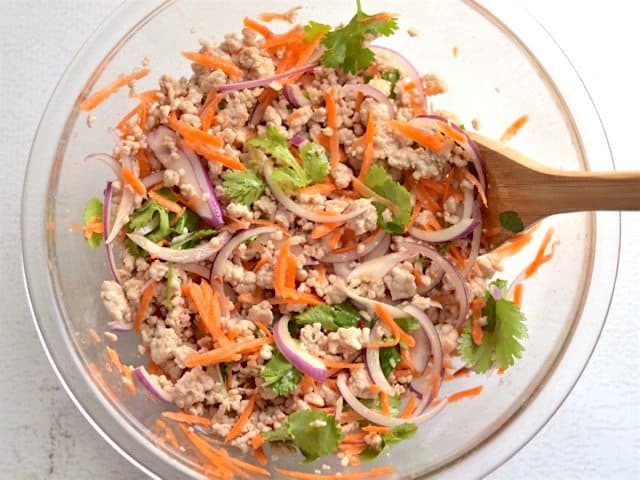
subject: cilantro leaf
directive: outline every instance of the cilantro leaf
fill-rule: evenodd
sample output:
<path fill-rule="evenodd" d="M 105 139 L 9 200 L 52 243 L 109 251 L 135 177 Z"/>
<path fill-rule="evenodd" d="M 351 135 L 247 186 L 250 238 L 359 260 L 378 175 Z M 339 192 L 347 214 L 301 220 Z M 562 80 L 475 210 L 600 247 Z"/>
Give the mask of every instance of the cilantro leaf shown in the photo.
<path fill-rule="evenodd" d="M 321 42 L 326 48 L 321 60 L 325 67 L 338 68 L 347 73 L 356 74 L 370 66 L 375 57 L 374 52 L 365 45 L 365 40 L 382 36 L 389 36 L 396 32 L 398 28 L 397 20 L 392 16 L 380 14 L 376 15 L 368 15 L 362 11 L 360 0 L 357 0 L 357 12 L 347 25 L 327 33 Z"/>
<path fill-rule="evenodd" d="M 217 234 L 217 230 L 207 229 L 203 229 L 201 230 L 197 230 L 186 235 L 180 240 L 176 242 L 171 242 L 170 248 L 176 250 L 181 250 L 191 248 L 201 241 L 209 238 L 216 234 Z"/>
<path fill-rule="evenodd" d="M 304 32 L 304 42 L 309 43 L 315 39 L 319 35 L 323 35 L 331 30 L 331 26 L 326 24 L 318 23 L 320 22 L 311 21 L 303 28 Z"/>
<path fill-rule="evenodd" d="M 311 462 L 322 456 L 335 452 L 342 439 L 342 432 L 334 417 L 324 412 L 316 410 L 300 410 L 290 415 L 285 423 L 275 431 L 263 433 L 266 440 L 271 442 L 282 441 L 291 441 L 300 451 L 304 456 L 306 462 Z"/>
<path fill-rule="evenodd" d="M 395 368 L 401 360 L 401 357 L 396 347 L 384 347 L 379 350 L 379 358 L 381 369 L 384 374 L 387 379 L 390 374 Z"/>
<path fill-rule="evenodd" d="M 149 257 L 149 253 L 140 247 L 128 238 L 125 241 L 125 246 L 130 254 L 134 257 L 139 258 L 145 258 Z"/>
<path fill-rule="evenodd" d="M 374 459 L 393 445 L 398 443 L 403 440 L 410 439 L 417 432 L 417 425 L 410 423 L 403 423 L 396 426 L 386 433 L 381 435 L 382 437 L 382 444 L 380 449 L 376 449 L 372 447 L 368 447 L 359 457 L 363 460 L 370 460 Z"/>
<path fill-rule="evenodd" d="M 395 87 L 400 78 L 400 71 L 398 69 L 394 69 L 382 72 L 380 77 L 390 83 L 390 91 L 389 98 L 394 99 L 396 98 Z"/>
<path fill-rule="evenodd" d="M 265 187 L 265 183 L 262 178 L 257 175 L 253 170 L 241 171 L 227 170 L 223 176 L 223 186 L 228 197 L 235 202 L 240 203 L 244 205 L 249 206 L 263 195 Z"/>
<path fill-rule="evenodd" d="M 323 330 L 328 331 L 335 331 L 339 328 L 347 328 L 357 326 L 362 319 L 355 309 L 349 303 L 344 303 L 339 305 L 335 305 L 321 304 L 307 309 L 303 312 L 295 317 L 295 322 L 299 325 L 304 325 L 316 323 L 320 323 Z"/>
<path fill-rule="evenodd" d="M 147 229 L 153 227 L 147 235 L 153 241 L 158 241 L 166 237 L 170 232 L 170 223 L 169 212 L 158 203 L 152 200 L 148 200 L 133 212 L 127 225 L 128 231 L 133 232 L 142 229 Z M 158 224 L 154 227 L 152 226 Z"/>
<path fill-rule="evenodd" d="M 517 212 L 513 211 L 504 211 L 499 214 L 499 219 L 501 226 L 505 229 L 514 233 L 518 233 L 524 231 L 524 224 L 522 220 L 519 216 Z"/>
<path fill-rule="evenodd" d="M 198 228 L 199 219 L 198 215 L 189 209 L 185 209 L 184 213 L 179 217 L 171 229 L 172 232 L 179 235 L 185 233 L 185 229 L 190 232 L 194 231 Z M 171 219 L 171 223 L 173 223 L 173 219 Z"/>
<path fill-rule="evenodd" d="M 372 165 L 365 175 L 365 185 L 381 196 L 389 200 L 395 207 L 390 219 L 387 219 L 386 206 L 376 202 L 374 204 L 378 212 L 378 224 L 382 229 L 392 233 L 401 234 L 409 222 L 412 209 L 411 196 L 404 186 L 394 180 L 381 165 Z"/>
<path fill-rule="evenodd" d="M 272 358 L 268 361 L 260 374 L 270 388 L 276 393 L 281 396 L 286 396 L 292 393 L 302 379 L 302 375 L 280 352 L 276 350 Z"/>
<path fill-rule="evenodd" d="M 323 181 L 329 173 L 330 169 L 330 165 L 325 148 L 320 144 L 313 142 L 307 142 L 300 148 L 300 155 L 304 169 L 311 183 L 317 183 Z"/>
<path fill-rule="evenodd" d="M 514 364 L 516 360 L 520 358 L 524 349 L 520 341 L 527 337 L 527 329 L 524 323 L 526 319 L 518 306 L 511 301 L 506 299 L 506 282 L 502 280 L 497 280 L 490 285 L 484 296 L 485 305 L 482 310 L 482 315 L 488 320 L 483 330 L 482 342 L 478 345 L 473 341 L 471 321 L 466 325 L 458 343 L 458 351 L 468 367 L 479 373 L 485 372 L 495 364 L 497 367 L 505 369 Z M 491 286 L 496 286 L 501 290 L 502 296 L 498 301 L 490 294 Z"/>
<path fill-rule="evenodd" d="M 101 200 L 96 197 L 94 197 L 88 200 L 83 210 L 83 223 L 86 225 L 93 222 L 103 220 L 103 204 Z M 96 249 L 102 241 L 103 235 L 102 233 L 93 232 L 86 240 L 87 243 L 91 249 Z"/>
<path fill-rule="evenodd" d="M 407 333 L 421 329 L 420 324 L 417 320 L 409 316 L 404 317 L 400 317 L 395 319 L 396 323 Z"/>
<path fill-rule="evenodd" d="M 400 414 L 401 396 L 399 395 L 389 396 L 389 404 L 391 411 L 391 416 L 396 416 Z M 359 399 L 363 404 L 369 408 L 373 409 L 380 410 L 381 406 L 380 403 L 379 396 L 374 397 L 376 398 L 370 399 Z"/>

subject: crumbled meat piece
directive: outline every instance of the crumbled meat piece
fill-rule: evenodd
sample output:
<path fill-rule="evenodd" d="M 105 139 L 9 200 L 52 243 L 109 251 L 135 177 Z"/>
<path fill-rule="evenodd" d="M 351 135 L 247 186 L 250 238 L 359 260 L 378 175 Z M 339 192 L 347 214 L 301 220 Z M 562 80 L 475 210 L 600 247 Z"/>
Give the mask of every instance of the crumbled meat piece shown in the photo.
<path fill-rule="evenodd" d="M 180 408 L 188 409 L 195 404 L 204 402 L 208 392 L 216 387 L 214 379 L 210 376 L 200 367 L 196 367 L 187 371 L 175 384 L 173 395 L 175 404 Z"/>
<path fill-rule="evenodd" d="M 226 210 L 227 215 L 235 219 L 242 220 L 253 220 L 253 212 L 245 205 L 238 203 L 233 202 L 227 205 Z"/>
<path fill-rule="evenodd" d="M 347 383 L 350 389 L 356 397 L 363 398 L 374 398 L 378 395 L 371 390 L 371 382 L 366 369 L 360 368 L 352 371 Z"/>
<path fill-rule="evenodd" d="M 342 189 L 346 189 L 349 185 L 353 177 L 353 172 L 346 164 L 342 163 L 338 163 L 333 169 L 332 167 L 330 174 L 333 179 L 335 184 L 337 188 Z"/>
<path fill-rule="evenodd" d="M 103 281 L 100 295 L 107 311 L 114 321 L 121 323 L 127 323 L 131 321 L 131 314 L 130 307 L 126 299 L 122 287 L 116 281 Z"/>
<path fill-rule="evenodd" d="M 377 211 L 371 200 L 362 198 L 354 201 L 349 209 L 350 211 L 363 210 L 362 214 L 349 221 L 347 228 L 353 230 L 356 235 L 361 235 L 368 232 L 374 231 L 377 227 L 378 216 Z"/>
<path fill-rule="evenodd" d="M 370 330 L 367 328 L 348 327 L 350 328 L 339 328 L 337 331 L 328 333 L 328 352 L 333 355 L 337 355 L 346 359 L 347 358 L 363 348 L 363 347 L 369 340 Z"/>
<path fill-rule="evenodd" d="M 180 174 L 174 170 L 166 169 L 163 174 L 163 182 L 166 187 L 171 187 L 179 185 L 181 180 Z"/>
<path fill-rule="evenodd" d="M 411 270 L 402 265 L 393 268 L 390 273 L 384 277 L 384 282 L 391 294 L 392 300 L 398 300 L 410 298 L 416 295 L 417 289 L 415 278 Z"/>
<path fill-rule="evenodd" d="M 255 323 L 260 323 L 266 325 L 270 325 L 273 321 L 273 317 L 272 306 L 269 301 L 263 301 L 259 303 L 250 307 L 247 318 L 251 321 Z"/>
<path fill-rule="evenodd" d="M 449 355 L 457 348 L 458 338 L 458 332 L 452 325 L 448 324 L 437 324 L 436 327 L 444 355 Z"/>
<path fill-rule="evenodd" d="M 168 269 L 168 265 L 160 260 L 155 260 L 150 266 L 148 270 L 148 276 L 153 280 L 157 282 L 161 282 L 167 273 Z"/>

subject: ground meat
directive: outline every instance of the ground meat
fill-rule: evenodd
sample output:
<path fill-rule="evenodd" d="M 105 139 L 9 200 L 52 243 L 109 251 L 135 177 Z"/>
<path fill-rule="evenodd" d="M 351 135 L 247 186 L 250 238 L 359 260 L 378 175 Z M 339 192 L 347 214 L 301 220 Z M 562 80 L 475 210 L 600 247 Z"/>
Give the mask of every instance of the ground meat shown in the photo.
<path fill-rule="evenodd" d="M 100 295 L 107 311 L 114 321 L 121 323 L 127 323 L 131 321 L 131 311 L 122 288 L 116 281 L 104 281 L 102 287 Z"/>
<path fill-rule="evenodd" d="M 204 402 L 208 392 L 215 388 L 215 382 L 200 366 L 187 371 L 175 384 L 173 395 L 174 402 L 180 408 L 187 409 L 198 403 Z"/>
<path fill-rule="evenodd" d="M 363 213 L 357 217 L 349 221 L 347 228 L 353 230 L 356 235 L 361 235 L 374 230 L 377 228 L 378 215 L 376 209 L 371 200 L 362 198 L 354 201 L 349 209 L 350 211 L 359 210 L 363 210 Z"/>
<path fill-rule="evenodd" d="M 384 282 L 390 292 L 392 300 L 398 300 L 410 298 L 416 295 L 417 289 L 415 278 L 411 270 L 411 265 L 409 264 L 408 266 L 404 265 L 394 267 L 389 274 L 384 277 Z"/>

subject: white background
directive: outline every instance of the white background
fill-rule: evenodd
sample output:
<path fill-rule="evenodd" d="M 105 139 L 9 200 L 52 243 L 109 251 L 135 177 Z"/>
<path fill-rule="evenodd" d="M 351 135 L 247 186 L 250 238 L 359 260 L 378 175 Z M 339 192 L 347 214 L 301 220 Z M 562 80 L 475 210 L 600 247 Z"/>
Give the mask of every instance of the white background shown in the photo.
<path fill-rule="evenodd" d="M 19 202 L 22 181 L 30 143 L 45 103 L 64 67 L 101 20 L 119 4 L 119 0 L 72 0 L 58 1 L 0 0 L 0 216 L 0 479 L 139 479 L 143 477 L 110 449 L 81 417 L 59 386 L 42 353 L 26 306 L 19 267 Z M 496 479 L 533 478 L 559 479 L 576 478 L 640 478 L 640 321 L 638 317 L 640 310 L 640 214 L 623 214 L 622 260 L 614 300 L 604 332 L 585 373 L 564 405 L 538 436 L 489 478 Z M 520 0 L 556 37 L 583 77 L 602 115 L 619 169 L 640 169 L 638 114 L 640 103 L 639 49 L 640 28 L 636 3 L 629 0 L 589 1 L 557 0 Z"/>

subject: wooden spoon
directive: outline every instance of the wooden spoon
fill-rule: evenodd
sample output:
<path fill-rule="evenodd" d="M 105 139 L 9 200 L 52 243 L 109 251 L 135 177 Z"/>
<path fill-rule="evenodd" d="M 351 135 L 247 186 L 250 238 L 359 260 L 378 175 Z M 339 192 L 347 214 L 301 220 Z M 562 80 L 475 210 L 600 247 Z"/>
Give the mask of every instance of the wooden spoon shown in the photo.
<path fill-rule="evenodd" d="M 605 210 L 640 210 L 640 172 L 576 172 L 559 170 L 541 165 L 501 143 L 475 134 L 470 134 L 478 146 L 487 167 L 488 184 L 487 191 L 488 207 L 483 209 L 482 215 L 484 235 L 491 250 L 495 248 L 516 234 L 501 225 L 505 221 L 521 219 L 524 230 L 543 218 L 556 214 L 571 212 Z"/>

